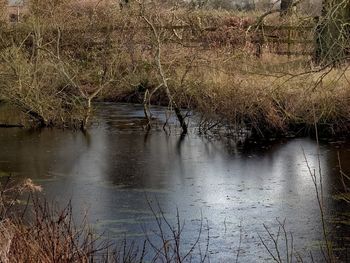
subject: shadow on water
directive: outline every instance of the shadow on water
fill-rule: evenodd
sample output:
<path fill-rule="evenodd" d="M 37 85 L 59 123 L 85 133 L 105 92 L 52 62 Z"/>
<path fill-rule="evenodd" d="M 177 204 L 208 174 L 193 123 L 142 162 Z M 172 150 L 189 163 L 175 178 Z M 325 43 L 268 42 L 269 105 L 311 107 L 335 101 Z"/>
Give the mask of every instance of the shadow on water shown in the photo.
<path fill-rule="evenodd" d="M 62 204 L 71 199 L 77 219 L 87 210 L 90 220 L 98 231 L 108 233 L 108 238 L 117 239 L 127 237 L 142 242 L 144 235 L 141 225 L 151 229 L 154 223 L 145 195 L 158 200 L 165 213 L 171 218 L 175 214 L 177 206 L 182 217 L 187 222 L 183 241 L 189 243 L 197 235 L 198 221 L 202 213 L 210 228 L 210 253 L 215 255 L 215 262 L 221 262 L 231 257 L 240 235 L 239 224 L 243 227 L 242 249 L 240 256 L 242 262 L 255 262 L 269 258 L 256 233 L 264 233 L 263 223 L 273 227 L 277 225 L 275 218 L 286 219 L 288 229 L 293 232 L 296 246 L 302 253 L 309 249 L 313 249 L 322 236 L 320 219 L 312 181 L 308 173 L 302 151 L 302 147 L 312 167 L 317 167 L 317 144 L 312 140 L 307 138 L 277 141 L 253 147 L 237 147 L 231 144 L 206 139 L 193 133 L 183 137 L 175 128 L 171 134 L 164 133 L 160 124 L 147 133 L 142 127 L 143 111 L 141 106 L 120 104 L 101 104 L 98 109 L 96 122 L 89 132 L 85 133 L 51 129 L 29 131 L 22 129 L 0 129 L 0 176 L 11 173 L 19 177 L 30 177 L 43 186 L 45 196 Z M 339 186 L 337 151 L 342 158 L 344 172 L 350 172 L 350 144 L 325 143 L 321 145 L 321 159 L 324 182 L 327 217 L 331 217 L 343 209 L 340 203 L 332 198 Z M 160 123 L 164 119 L 163 108 L 154 108 L 153 113 Z M 348 235 L 347 228 L 339 224 L 334 226 L 336 231 L 341 232 L 344 237 Z"/>

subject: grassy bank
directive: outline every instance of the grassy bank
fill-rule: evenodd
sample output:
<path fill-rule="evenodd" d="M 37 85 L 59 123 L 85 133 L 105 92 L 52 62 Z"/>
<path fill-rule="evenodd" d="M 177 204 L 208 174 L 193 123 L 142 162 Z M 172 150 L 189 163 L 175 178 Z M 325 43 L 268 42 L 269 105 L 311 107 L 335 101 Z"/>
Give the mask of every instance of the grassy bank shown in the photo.
<path fill-rule="evenodd" d="M 185 6 L 175 7 L 168 4 L 131 2 L 129 6 L 123 8 L 103 2 L 99 5 L 77 5 L 72 1 L 35 1 L 19 23 L 11 24 L 4 22 L 1 28 L 1 58 L 0 71 L 2 75 L 0 98 L 15 105 L 42 126 L 78 127 L 87 128 L 90 120 L 92 100 L 101 100 L 161 104 L 195 111 L 202 115 L 200 126 L 204 132 L 224 128 L 234 134 L 246 131 L 259 137 L 309 134 L 317 121 L 321 133 L 328 137 L 349 135 L 350 125 L 350 71 L 347 66 L 315 66 L 311 56 L 284 56 L 275 54 L 276 49 L 284 49 L 283 45 L 257 41 L 261 36 L 253 25 L 261 14 L 208 9 L 192 9 Z M 265 22 L 271 24 L 281 23 L 286 25 L 313 24 L 308 17 L 294 17 L 283 21 L 273 15 Z M 257 48 L 262 55 L 257 56 Z"/>

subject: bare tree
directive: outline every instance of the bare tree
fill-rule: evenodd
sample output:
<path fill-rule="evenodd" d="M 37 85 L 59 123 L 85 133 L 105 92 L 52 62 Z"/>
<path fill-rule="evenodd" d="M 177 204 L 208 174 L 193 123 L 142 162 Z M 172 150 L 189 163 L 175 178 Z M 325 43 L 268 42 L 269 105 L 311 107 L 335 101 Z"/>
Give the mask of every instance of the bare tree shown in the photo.
<path fill-rule="evenodd" d="M 21 27 L 20 23 L 14 25 L 22 34 L 8 34 L 3 48 L 0 52 L 1 63 L 0 68 L 0 73 L 3 77 L 0 82 L 0 96 L 23 111 L 33 120 L 41 126 L 59 126 L 80 128 L 85 130 L 90 120 L 92 108 L 92 102 L 104 88 L 117 82 L 119 72 L 115 68 L 119 60 L 118 50 L 113 50 L 111 39 L 114 9 L 105 4 L 97 5 L 104 1 L 99 1 L 93 7 L 77 6 L 70 0 L 34 0 L 29 3 L 27 18 L 24 22 L 27 27 Z"/>
<path fill-rule="evenodd" d="M 322 14 L 321 18 L 317 21 L 318 23 L 316 31 L 316 41 L 317 45 L 316 56 L 316 61 L 321 64 L 333 63 L 337 63 L 349 57 L 350 53 L 350 2 L 346 0 L 324 0 Z"/>
<path fill-rule="evenodd" d="M 157 67 L 161 82 L 155 90 L 156 91 L 161 88 L 164 88 L 166 94 L 173 109 L 182 129 L 183 134 L 186 134 L 188 131 L 187 122 L 186 124 L 185 118 L 181 111 L 180 105 L 178 105 L 169 87 L 168 82 L 169 77 L 167 76 L 165 71 L 163 67 L 162 54 L 162 41 L 161 34 L 159 30 L 159 25 L 158 29 L 151 17 L 146 13 L 145 6 L 144 2 L 139 1 L 140 9 L 140 16 L 150 28 L 154 40 L 155 56 L 155 62 Z M 149 118 L 150 116 L 145 109 L 146 117 Z M 145 97 L 144 103 L 145 103 L 150 100 Z M 156 14 L 155 16 L 154 20 L 157 20 Z M 146 97 L 150 93 L 146 92 Z"/>

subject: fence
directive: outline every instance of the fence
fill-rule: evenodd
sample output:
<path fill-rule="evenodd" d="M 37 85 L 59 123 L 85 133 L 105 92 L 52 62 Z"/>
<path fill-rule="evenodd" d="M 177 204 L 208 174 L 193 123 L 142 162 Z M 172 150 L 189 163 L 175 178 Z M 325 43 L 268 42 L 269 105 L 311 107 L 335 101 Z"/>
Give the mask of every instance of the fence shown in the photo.
<path fill-rule="evenodd" d="M 315 52 L 315 48 L 314 25 L 300 25 L 296 26 L 292 25 L 261 25 L 258 30 L 258 33 L 253 41 L 256 46 L 256 54 L 259 58 L 266 47 L 270 53 L 274 53 L 280 55 L 286 55 L 289 57 L 293 55 L 296 56 L 308 55 L 313 56 Z"/>
<path fill-rule="evenodd" d="M 166 30 L 171 32 L 182 31 L 185 35 L 184 39 L 188 39 L 189 42 L 195 43 L 199 46 L 213 48 L 225 45 L 229 46 L 233 49 L 243 47 L 247 41 L 250 41 L 257 57 L 261 57 L 263 53 L 267 51 L 275 54 L 289 56 L 315 56 L 316 45 L 314 34 L 314 25 L 307 25 L 288 25 L 284 24 L 280 25 L 270 25 L 264 24 L 260 25 L 258 29 L 251 33 L 248 39 L 243 35 L 248 28 L 248 23 L 244 27 L 228 25 L 219 25 L 200 28 L 196 25 L 164 25 L 157 29 L 162 30 Z M 13 6 L 8 8 L 12 22 L 19 22 L 20 14 L 24 14 L 25 6 Z M 118 33 L 128 30 L 130 31 L 147 30 L 148 26 L 136 26 L 114 25 L 112 30 Z M 110 30 L 109 28 L 99 28 L 101 33 Z M 89 43 L 93 45 L 99 45 L 101 41 L 94 43 Z M 74 31 L 79 29 L 74 29 L 67 34 L 74 34 Z"/>

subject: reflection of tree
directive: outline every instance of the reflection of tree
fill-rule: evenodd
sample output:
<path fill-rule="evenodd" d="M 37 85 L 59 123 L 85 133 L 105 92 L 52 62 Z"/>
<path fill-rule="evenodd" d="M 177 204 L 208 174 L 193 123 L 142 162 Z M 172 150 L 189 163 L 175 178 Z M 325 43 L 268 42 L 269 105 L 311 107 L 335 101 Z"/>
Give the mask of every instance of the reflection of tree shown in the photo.
<path fill-rule="evenodd" d="M 147 132 L 142 136 L 132 134 L 124 133 L 117 136 L 113 134 L 108 135 L 108 148 L 106 149 L 108 158 L 106 175 L 108 180 L 116 184 L 123 184 L 130 187 L 140 188 L 157 188 L 162 187 L 172 180 L 172 174 L 182 174 L 179 170 L 182 165 L 178 163 L 181 159 L 181 151 L 182 137 L 167 135 L 162 132 Z"/>
<path fill-rule="evenodd" d="M 81 133 L 73 133 L 56 130 L 33 130 L 11 129 L 2 129 L 0 132 L 0 143 L 1 147 L 0 156 L 0 169 L 10 173 L 17 173 L 21 176 L 36 178 L 41 176 L 46 175 L 50 172 L 67 173 L 71 170 L 74 164 L 79 158 L 81 153 L 85 150 L 86 146 Z"/>
<path fill-rule="evenodd" d="M 341 162 L 341 166 L 342 170 L 345 174 L 350 174 L 350 162 L 347 160 L 350 160 L 350 152 L 346 149 L 350 147 L 348 146 L 350 145 L 346 144 L 345 145 L 337 149 L 332 148 L 331 150 L 331 154 L 327 154 L 324 159 L 325 165 L 324 163 L 325 169 L 324 173 L 328 176 L 325 176 L 326 184 L 330 186 L 330 192 L 334 194 L 338 194 L 342 190 L 343 186 L 341 184 L 341 177 L 339 167 L 339 161 Z M 339 153 L 339 157 L 338 159 L 338 154 L 336 153 Z"/>

